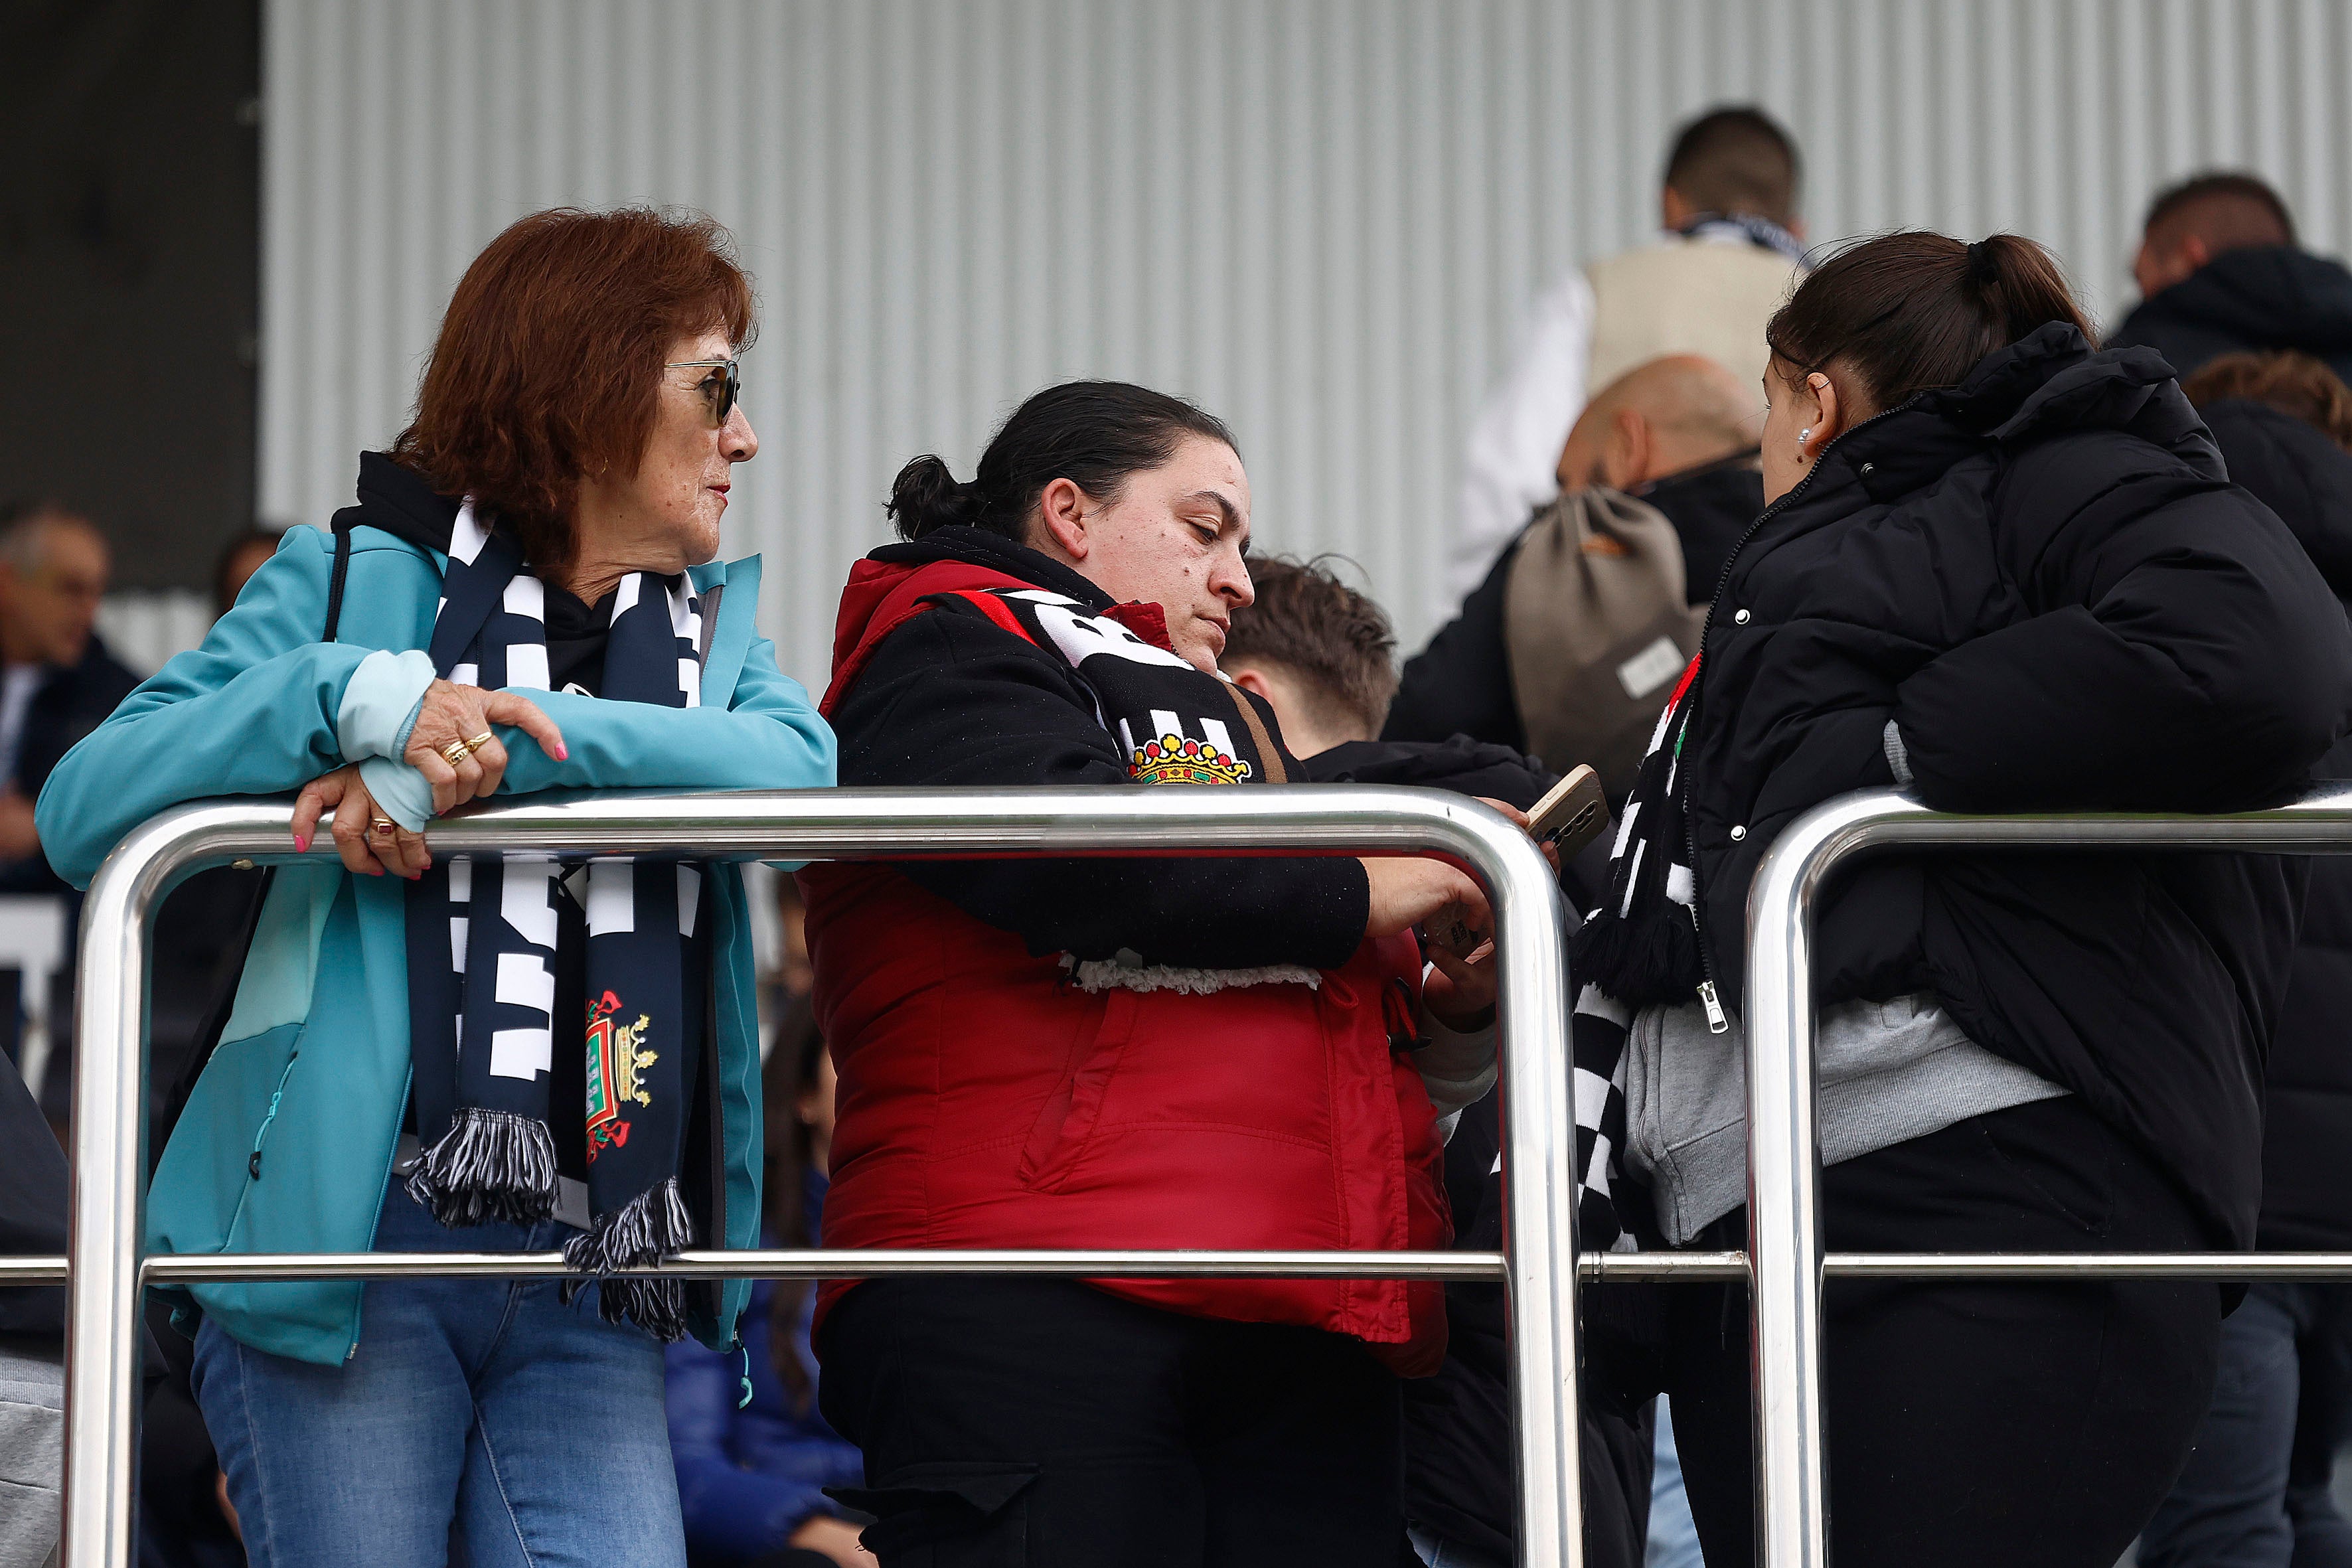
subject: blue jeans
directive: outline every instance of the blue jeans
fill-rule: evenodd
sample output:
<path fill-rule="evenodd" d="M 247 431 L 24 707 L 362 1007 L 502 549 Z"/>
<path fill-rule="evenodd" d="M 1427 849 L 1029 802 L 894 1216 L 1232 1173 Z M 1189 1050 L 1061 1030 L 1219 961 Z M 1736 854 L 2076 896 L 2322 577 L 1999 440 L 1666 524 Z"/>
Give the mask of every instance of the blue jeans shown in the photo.
<path fill-rule="evenodd" d="M 2339 1285 L 2255 1284 L 2237 1311 L 2222 1323 L 2221 1364 L 2214 1396 L 2179 1479 L 2143 1533 L 2138 1558 L 2141 1568 L 2352 1568 L 2352 1526 L 2335 1507 L 2328 1489 L 2334 1455 L 2352 1426 L 2352 1290 Z"/>
<path fill-rule="evenodd" d="M 1692 1516 L 1670 1418 L 1670 1401 L 1662 1395 L 1656 1404 L 1653 1489 L 1644 1568 L 1704 1568 L 1696 1528 Z"/>
<path fill-rule="evenodd" d="M 350 1362 L 331 1369 L 245 1347 L 207 1319 L 196 1338 L 194 1394 L 219 1453 L 252 1568 L 575 1568 L 625 1563 L 635 1568 L 684 1568 L 682 1524 L 665 1418 L 663 1347 L 635 1328 L 600 1321 L 593 1289 L 561 1306 L 556 1280 L 421 1279 L 373 1281 L 365 1288 L 361 1340 Z M 394 1184 L 386 1195 L 374 1245 L 383 1251 L 541 1251 L 558 1246 L 560 1225 L 444 1229 Z"/>

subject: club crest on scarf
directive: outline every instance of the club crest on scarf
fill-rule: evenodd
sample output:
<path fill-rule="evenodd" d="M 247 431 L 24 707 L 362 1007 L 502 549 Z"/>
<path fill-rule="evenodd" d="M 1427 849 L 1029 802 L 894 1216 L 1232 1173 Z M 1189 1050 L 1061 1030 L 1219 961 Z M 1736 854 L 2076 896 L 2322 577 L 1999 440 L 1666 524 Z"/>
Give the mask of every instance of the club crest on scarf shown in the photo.
<path fill-rule="evenodd" d="M 619 999 L 609 990 L 589 1005 L 586 1037 L 588 1162 L 593 1164 L 604 1148 L 626 1146 L 632 1126 L 622 1111 L 630 1105 L 651 1107 L 653 1099 L 640 1079 L 641 1072 L 658 1064 L 658 1054 L 643 1048 L 651 1016 L 640 1014 L 634 1024 L 620 1024 L 614 1016 L 622 1009 Z"/>
<path fill-rule="evenodd" d="M 1220 677 L 1202 671 L 1168 647 L 1163 613 L 1155 605 L 1122 605 L 1100 615 L 1090 614 L 1075 600 L 1045 589 L 967 590 L 934 597 L 969 602 L 1005 629 L 1064 658 L 1095 697 L 1097 720 L 1118 738 L 1132 780 L 1144 784 L 1224 784 L 1284 781 L 1295 766 L 1244 695 Z"/>
<path fill-rule="evenodd" d="M 1238 760 L 1212 744 L 1169 732 L 1131 752 L 1130 776 L 1143 784 L 1239 784 L 1250 777 L 1251 764 Z"/>
<path fill-rule="evenodd" d="M 423 1152 L 407 1183 L 409 1193 L 446 1226 L 541 1222 L 555 1214 L 560 1177 L 554 1118 L 576 1118 L 587 1155 L 589 1228 L 566 1241 L 567 1262 L 598 1280 L 599 1311 L 610 1322 L 625 1319 L 668 1341 L 685 1334 L 685 1285 L 678 1280 L 604 1277 L 693 1246 L 696 1229 L 679 1186 L 679 1163 L 706 1017 L 711 958 L 700 868 L 674 861 L 607 857 L 567 868 L 548 858 L 456 857 L 434 866 L 406 891 L 414 1100 Z M 483 526 L 469 502 L 457 516 L 428 653 L 441 677 L 489 689 L 545 689 L 549 679 L 543 583 L 525 566 L 512 534 Z M 701 606 L 688 577 L 625 575 L 614 592 L 600 697 L 684 708 L 699 705 Z M 586 1103 L 560 1108 L 551 1103 L 557 1020 L 586 1018 Z"/>
<path fill-rule="evenodd" d="M 1066 660 L 1093 698 L 1097 721 L 1115 738 L 1132 781 L 1149 784 L 1223 785 L 1285 782 L 1297 775 L 1297 763 L 1284 751 L 1276 728 L 1245 692 L 1175 654 L 1169 646 L 1163 612 L 1154 604 L 1123 604 L 1097 615 L 1066 595 L 1040 589 L 973 589 L 929 596 L 930 602 L 962 601 L 1007 631 Z M 1321 975 L 1299 964 L 1278 964 L 1227 971 L 1144 964 L 1132 954 L 1084 961 L 1065 954 L 1070 982 L 1081 990 L 1169 991 L 1197 994 L 1256 984 L 1285 984 L 1320 986 Z"/>

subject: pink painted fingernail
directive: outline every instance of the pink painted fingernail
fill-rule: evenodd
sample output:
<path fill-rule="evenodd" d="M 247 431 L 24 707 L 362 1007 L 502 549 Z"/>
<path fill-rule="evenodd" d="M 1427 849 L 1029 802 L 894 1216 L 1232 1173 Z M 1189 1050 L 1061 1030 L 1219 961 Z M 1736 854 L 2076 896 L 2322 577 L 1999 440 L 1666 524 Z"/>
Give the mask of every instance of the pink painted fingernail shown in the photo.
<path fill-rule="evenodd" d="M 555 758 L 560 761 L 568 761 L 568 748 L 559 742 L 554 752 Z"/>
<path fill-rule="evenodd" d="M 307 853 L 310 847 L 310 840 L 308 836 L 297 835 L 294 839 L 299 852 Z"/>

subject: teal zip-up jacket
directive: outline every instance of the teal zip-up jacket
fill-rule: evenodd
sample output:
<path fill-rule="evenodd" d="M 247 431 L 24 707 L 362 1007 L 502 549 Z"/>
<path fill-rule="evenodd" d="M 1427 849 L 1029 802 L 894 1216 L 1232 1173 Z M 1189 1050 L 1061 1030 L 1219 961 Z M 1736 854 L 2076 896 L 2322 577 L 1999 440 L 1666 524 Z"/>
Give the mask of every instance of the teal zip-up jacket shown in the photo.
<path fill-rule="evenodd" d="M 337 864 L 282 867 L 263 909 L 226 1029 L 165 1150 L 148 1204 L 147 1247 L 160 1254 L 369 1250 L 401 1130 L 410 1075 L 404 879 L 352 876 Z M 52 866 L 80 888 L 126 832 L 171 805 L 214 795 L 282 795 L 346 762 L 416 775 L 395 759 L 432 669 L 425 656 L 446 557 L 373 526 L 355 527 L 336 642 L 322 644 L 334 545 L 326 531 L 295 527 L 200 647 L 173 658 L 57 766 L 37 803 L 37 826 Z M 510 758 L 502 795 L 563 788 L 779 789 L 834 784 L 835 740 L 799 685 L 779 672 L 772 642 L 755 632 L 759 560 L 694 568 L 698 591 L 723 584 L 697 708 L 678 709 L 540 691 L 530 693 L 562 730 L 569 759 L 558 763 L 518 730 L 499 729 Z M 757 1246 L 761 1147 L 758 1032 L 749 914 L 739 871 L 711 867 L 717 922 L 716 1027 L 724 1171 L 724 1246 Z M 188 1287 L 195 1304 L 241 1342 L 321 1365 L 347 1361 L 361 1335 L 362 1283 L 218 1283 Z M 751 1282 L 725 1281 L 716 1315 L 695 1313 L 696 1335 L 716 1347 L 730 1345 Z"/>

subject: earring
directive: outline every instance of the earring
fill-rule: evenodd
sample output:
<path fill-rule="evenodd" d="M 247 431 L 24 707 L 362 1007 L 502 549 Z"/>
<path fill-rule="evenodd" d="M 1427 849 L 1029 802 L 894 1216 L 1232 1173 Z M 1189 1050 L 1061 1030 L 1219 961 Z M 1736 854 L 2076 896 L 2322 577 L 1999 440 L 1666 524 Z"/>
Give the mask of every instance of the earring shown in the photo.
<path fill-rule="evenodd" d="M 1800 432 L 1798 458 L 1801 462 L 1805 458 L 1805 447 L 1808 443 L 1812 433 L 1811 427 L 1806 427 Z"/>

